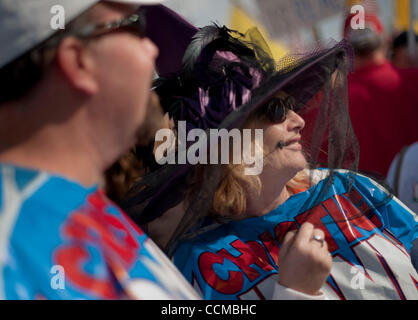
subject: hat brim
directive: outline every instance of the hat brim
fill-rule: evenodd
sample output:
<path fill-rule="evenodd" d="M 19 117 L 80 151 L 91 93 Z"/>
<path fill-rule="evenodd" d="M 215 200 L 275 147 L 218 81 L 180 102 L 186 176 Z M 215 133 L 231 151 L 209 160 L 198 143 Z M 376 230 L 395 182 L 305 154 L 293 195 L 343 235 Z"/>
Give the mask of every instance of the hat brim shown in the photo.
<path fill-rule="evenodd" d="M 199 29 L 187 21 L 182 17 L 172 10 L 162 5 L 157 5 L 153 6 L 147 6 L 146 12 L 147 26 L 146 34 L 156 44 L 160 51 L 159 57 L 156 62 L 156 66 L 158 74 L 163 77 L 180 70 L 184 54 L 193 37 Z"/>

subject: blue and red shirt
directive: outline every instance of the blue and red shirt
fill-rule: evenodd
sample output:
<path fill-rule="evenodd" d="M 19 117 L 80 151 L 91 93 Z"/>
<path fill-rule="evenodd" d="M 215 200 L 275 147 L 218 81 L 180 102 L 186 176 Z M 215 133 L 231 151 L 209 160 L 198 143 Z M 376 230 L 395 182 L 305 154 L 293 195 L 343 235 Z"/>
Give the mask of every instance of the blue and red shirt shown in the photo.
<path fill-rule="evenodd" d="M 149 299 L 193 299 L 197 297 L 193 290 L 171 263 L 145 234 L 131 222 L 129 218 L 104 195 L 97 187 L 87 188 L 66 179 L 43 172 L 7 165 L 0 165 L 0 299 L 111 299 L 126 298 Z"/>
<path fill-rule="evenodd" d="M 389 197 L 387 192 L 379 185 L 365 176 L 356 175 L 353 181 L 351 172 L 340 170 L 335 173 L 332 185 L 326 192 L 325 196 L 319 196 L 328 181 L 327 170 L 316 170 L 315 175 L 319 177 L 315 186 L 292 196 L 283 204 L 266 215 L 218 225 L 207 226 L 179 245 L 175 253 L 174 261 L 186 278 L 205 299 L 271 299 L 280 273 L 278 266 L 278 255 L 282 239 L 288 231 L 297 229 L 305 222 L 310 222 L 324 231 L 328 247 L 333 257 L 333 267 L 326 283 L 321 289 L 328 299 L 418 299 L 418 275 L 412 264 L 409 252 L 413 242 L 418 236 L 418 220 L 416 215 L 397 199 Z"/>

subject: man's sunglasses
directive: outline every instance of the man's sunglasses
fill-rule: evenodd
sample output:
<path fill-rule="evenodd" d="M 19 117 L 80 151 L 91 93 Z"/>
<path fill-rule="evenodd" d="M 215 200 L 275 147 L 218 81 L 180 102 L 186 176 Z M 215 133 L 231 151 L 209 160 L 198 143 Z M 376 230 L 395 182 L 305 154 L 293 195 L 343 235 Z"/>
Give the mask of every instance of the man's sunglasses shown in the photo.
<path fill-rule="evenodd" d="M 80 31 L 80 33 L 76 35 L 82 38 L 87 38 L 101 35 L 107 33 L 117 31 L 121 29 L 131 30 L 135 32 L 139 37 L 145 37 L 146 25 L 146 21 L 145 12 L 143 9 L 139 9 L 137 12 L 127 17 L 119 19 L 115 21 L 94 25 L 88 25 Z"/>
<path fill-rule="evenodd" d="M 87 25 L 79 30 L 69 31 L 65 31 L 55 36 L 48 41 L 47 46 L 50 47 L 55 47 L 61 42 L 63 38 L 70 36 L 74 36 L 83 39 L 87 39 L 104 35 L 113 32 L 126 30 L 131 31 L 136 35 L 142 38 L 146 36 L 146 17 L 144 9 L 140 8 L 133 14 L 127 17 L 122 18 L 117 20 L 99 24 L 91 24 Z"/>

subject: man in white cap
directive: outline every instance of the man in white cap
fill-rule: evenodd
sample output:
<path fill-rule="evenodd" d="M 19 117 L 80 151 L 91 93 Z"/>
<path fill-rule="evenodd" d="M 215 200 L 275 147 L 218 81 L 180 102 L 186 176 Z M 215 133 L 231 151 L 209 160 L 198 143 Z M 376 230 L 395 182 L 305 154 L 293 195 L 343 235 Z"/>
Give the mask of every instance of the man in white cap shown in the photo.
<path fill-rule="evenodd" d="M 97 186 L 104 171 L 135 142 L 138 129 L 145 121 L 146 110 L 158 49 L 146 36 L 139 5 L 160 2 L 143 0 L 118 0 L 110 1 L 88 0 L 0 0 L 0 195 L 0 299 L 108 299 L 129 298 L 152 299 L 196 298 L 195 293 L 173 266 L 146 236 L 115 206 L 99 191 Z M 66 20 L 65 28 L 56 30 L 61 18 Z"/>

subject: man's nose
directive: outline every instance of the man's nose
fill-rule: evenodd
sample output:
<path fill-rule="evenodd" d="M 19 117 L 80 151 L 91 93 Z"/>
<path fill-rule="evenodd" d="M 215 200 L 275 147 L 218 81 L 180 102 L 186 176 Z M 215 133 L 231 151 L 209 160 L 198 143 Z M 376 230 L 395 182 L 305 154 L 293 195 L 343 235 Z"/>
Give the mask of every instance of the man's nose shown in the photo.
<path fill-rule="evenodd" d="M 151 39 L 147 38 L 144 39 L 145 43 L 146 49 L 154 59 L 158 59 L 157 58 L 159 55 L 159 50 L 157 46 Z"/>

